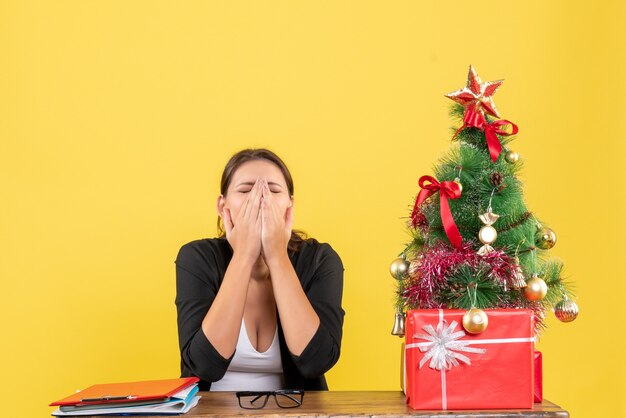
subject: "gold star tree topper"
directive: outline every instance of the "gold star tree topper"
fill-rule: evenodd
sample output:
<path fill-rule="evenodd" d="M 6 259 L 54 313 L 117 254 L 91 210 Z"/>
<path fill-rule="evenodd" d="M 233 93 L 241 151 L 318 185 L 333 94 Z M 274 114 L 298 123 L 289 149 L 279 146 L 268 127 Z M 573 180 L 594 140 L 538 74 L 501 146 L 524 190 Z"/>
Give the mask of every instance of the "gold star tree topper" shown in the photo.
<path fill-rule="evenodd" d="M 485 113 L 498 118 L 500 117 L 492 97 L 504 80 L 491 81 L 483 83 L 477 73 L 473 66 L 470 65 L 467 82 L 467 86 L 459 90 L 445 95 L 447 97 L 462 105 L 467 110 L 469 108 L 474 110 L 479 113 L 484 115 Z"/>

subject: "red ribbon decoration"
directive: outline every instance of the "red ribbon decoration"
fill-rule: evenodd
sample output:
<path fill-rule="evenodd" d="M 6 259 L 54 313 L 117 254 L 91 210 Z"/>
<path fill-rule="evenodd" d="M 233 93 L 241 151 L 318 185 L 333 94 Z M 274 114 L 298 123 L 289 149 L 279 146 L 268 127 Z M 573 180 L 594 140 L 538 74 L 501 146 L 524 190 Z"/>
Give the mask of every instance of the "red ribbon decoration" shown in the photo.
<path fill-rule="evenodd" d="M 486 139 L 491 158 L 494 163 L 497 159 L 502 150 L 502 147 L 499 139 L 496 134 L 506 136 L 515 135 L 518 131 L 517 125 L 507 120 L 497 120 L 491 124 L 485 123 L 482 127 L 477 127 L 485 132 Z M 499 128 L 505 125 L 511 125 L 512 131 L 511 133 Z"/>
<path fill-rule="evenodd" d="M 470 106 L 465 109 L 463 120 L 463 125 L 457 130 L 452 138 L 452 141 L 464 128 L 471 127 L 482 128 L 487 122 L 483 114 L 475 110 L 475 106 Z"/>
<path fill-rule="evenodd" d="M 449 205 L 448 199 L 458 199 L 461 195 L 461 190 L 458 184 L 452 181 L 444 181 L 440 183 L 432 176 L 422 176 L 419 180 L 419 185 L 421 189 L 417 197 L 411 216 L 414 220 L 418 211 L 418 207 L 430 196 L 439 191 L 440 193 L 440 210 L 442 221 L 447 237 L 454 247 L 459 248 L 462 244 L 462 238 L 452 216 Z M 426 184 L 427 181 L 431 184 Z"/>
<path fill-rule="evenodd" d="M 475 127 L 479 128 L 487 123 L 483 113 L 479 112 L 475 110 L 475 105 L 470 107 L 466 108 L 464 115 L 463 122 L 463 126 L 458 131 L 466 127 Z"/>
<path fill-rule="evenodd" d="M 456 137 L 460 131 L 467 127 L 474 127 L 484 131 L 488 148 L 492 161 L 496 162 L 498 157 L 502 150 L 502 147 L 499 139 L 496 134 L 506 136 L 515 135 L 518 131 L 518 126 L 515 124 L 507 120 L 498 120 L 490 124 L 487 121 L 482 113 L 476 111 L 474 107 L 468 107 L 464 113 L 463 124 L 456 132 L 452 139 Z M 499 127 L 504 126 L 507 125 L 511 125 L 513 131 L 509 133 Z"/>

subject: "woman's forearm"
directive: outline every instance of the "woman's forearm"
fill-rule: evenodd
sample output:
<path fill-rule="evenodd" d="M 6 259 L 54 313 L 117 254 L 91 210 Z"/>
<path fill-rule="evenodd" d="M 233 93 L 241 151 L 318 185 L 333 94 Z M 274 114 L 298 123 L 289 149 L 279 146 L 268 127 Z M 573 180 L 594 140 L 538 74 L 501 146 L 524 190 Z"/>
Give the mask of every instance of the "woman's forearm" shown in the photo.
<path fill-rule="evenodd" d="M 213 302 L 202 323 L 202 329 L 207 338 L 223 358 L 230 358 L 235 350 L 239 334 L 247 293 L 248 286 L 253 266 L 253 262 L 248 259 L 239 257 L 235 253 L 228 266 L 223 281 Z"/>
<path fill-rule="evenodd" d="M 320 320 L 303 290 L 300 282 L 286 252 L 284 256 L 280 256 L 270 260 L 266 260 L 270 273 L 274 295 L 287 346 L 292 354 L 299 356 L 309 343 L 319 327 Z"/>

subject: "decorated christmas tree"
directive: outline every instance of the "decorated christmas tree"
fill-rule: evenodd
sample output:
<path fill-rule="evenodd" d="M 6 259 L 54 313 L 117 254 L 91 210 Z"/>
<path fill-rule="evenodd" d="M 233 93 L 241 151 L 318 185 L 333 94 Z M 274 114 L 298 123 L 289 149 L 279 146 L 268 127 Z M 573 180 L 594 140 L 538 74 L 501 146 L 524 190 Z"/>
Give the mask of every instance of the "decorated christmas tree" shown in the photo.
<path fill-rule="evenodd" d="M 537 332 L 545 327 L 545 312 L 552 309 L 559 320 L 569 322 L 576 318 L 578 310 L 567 284 L 563 279 L 563 262 L 549 255 L 556 242 L 556 234 L 538 215 L 529 210 L 523 198 L 523 186 L 519 176 L 522 163 L 517 153 L 510 148 L 519 128 L 513 123 L 501 118 L 492 98 L 504 80 L 483 83 L 470 65 L 467 86 L 445 96 L 453 100 L 451 115 L 459 123 L 455 126 L 451 150 L 434 166 L 434 176 L 424 175 L 419 180 L 419 190 L 407 224 L 412 239 L 391 266 L 391 274 L 397 279 L 396 320 L 392 334 L 404 335 L 403 322 L 404 312 L 409 309 L 446 308 L 468 310 L 462 321 L 466 332 L 479 333 L 487 327 L 487 317 L 482 309 L 503 308 L 525 308 L 534 311 Z"/>

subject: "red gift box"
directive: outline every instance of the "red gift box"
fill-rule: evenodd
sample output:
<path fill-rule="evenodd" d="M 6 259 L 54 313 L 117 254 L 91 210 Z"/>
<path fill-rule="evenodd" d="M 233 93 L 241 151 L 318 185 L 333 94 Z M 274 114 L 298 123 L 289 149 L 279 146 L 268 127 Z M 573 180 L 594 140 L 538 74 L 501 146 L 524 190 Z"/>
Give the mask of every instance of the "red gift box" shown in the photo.
<path fill-rule="evenodd" d="M 427 310 L 408 310 L 406 320 L 406 391 L 407 403 L 412 409 L 433 410 L 460 409 L 521 409 L 533 407 L 534 355 L 534 332 L 532 311 L 520 309 L 505 309 L 485 310 L 489 320 L 487 329 L 479 334 L 468 334 L 462 327 L 462 318 L 466 311 L 458 310 L 427 309 Z"/>
<path fill-rule="evenodd" d="M 542 353 L 539 351 L 535 351 L 534 354 L 534 403 L 541 403 L 543 399 L 542 380 Z"/>

